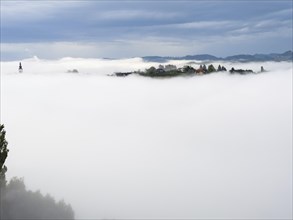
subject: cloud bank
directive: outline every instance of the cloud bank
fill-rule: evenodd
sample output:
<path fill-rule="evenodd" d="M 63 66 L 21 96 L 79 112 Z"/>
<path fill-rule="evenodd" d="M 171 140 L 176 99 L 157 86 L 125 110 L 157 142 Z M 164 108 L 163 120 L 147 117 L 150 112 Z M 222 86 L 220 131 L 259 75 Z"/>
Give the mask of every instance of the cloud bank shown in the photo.
<path fill-rule="evenodd" d="M 230 75 L 226 73 L 217 73 L 200 77 L 181 77 L 170 79 L 152 79 L 136 76 L 124 78 L 108 77 L 107 74 L 118 70 L 125 71 L 149 67 L 153 63 L 144 63 L 140 58 L 121 60 L 82 59 L 65 58 L 55 61 L 33 59 L 23 60 L 24 74 L 16 74 L 17 62 L 1 62 L 1 122 L 5 123 L 10 152 L 7 162 L 9 176 L 24 176 L 28 187 L 34 190 L 38 189 L 70 202 L 76 214 L 76 218 L 146 218 L 225 218 L 240 218 L 287 219 L 292 217 L 292 63 L 253 63 L 239 64 L 224 63 L 228 69 L 232 66 L 247 69 L 259 70 L 261 65 L 271 72 L 254 75 Z M 66 69 L 78 68 L 80 74 L 66 74 Z M 185 61 L 172 61 L 178 66 L 183 65 Z"/>

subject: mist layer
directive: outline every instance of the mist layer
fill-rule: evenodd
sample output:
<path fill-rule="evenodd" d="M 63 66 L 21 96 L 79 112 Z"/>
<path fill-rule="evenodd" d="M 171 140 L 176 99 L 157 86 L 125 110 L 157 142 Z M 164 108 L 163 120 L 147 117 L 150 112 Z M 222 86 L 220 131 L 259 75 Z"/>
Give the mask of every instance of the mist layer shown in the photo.
<path fill-rule="evenodd" d="M 110 77 L 106 75 L 116 71 L 128 71 L 146 68 L 156 63 L 144 63 L 138 58 L 126 60 L 89 60 L 68 58 L 57 61 L 41 61 L 36 59 L 23 61 L 24 74 L 16 74 L 17 62 L 1 62 L 1 121 L 6 127 L 10 153 L 7 161 L 8 177 L 17 176 L 24 177 L 28 187 L 34 190 L 38 189 L 70 202 L 78 218 L 150 218 L 246 218 L 281 219 L 292 218 L 292 63 L 268 63 L 224 64 L 227 68 L 236 67 L 259 70 L 261 65 L 271 71 L 254 75 L 231 75 L 227 73 L 215 73 L 207 76 L 181 77 L 170 79 L 153 79 L 137 76 L 130 76 L 126 78 Z M 67 74 L 66 71 L 77 67 L 79 74 Z M 185 65 L 182 60 L 175 65 Z"/>

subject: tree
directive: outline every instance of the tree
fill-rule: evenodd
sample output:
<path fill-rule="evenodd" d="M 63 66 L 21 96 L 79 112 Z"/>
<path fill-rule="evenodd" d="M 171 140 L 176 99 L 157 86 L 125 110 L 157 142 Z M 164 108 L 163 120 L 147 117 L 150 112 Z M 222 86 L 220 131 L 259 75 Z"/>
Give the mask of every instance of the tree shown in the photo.
<path fill-rule="evenodd" d="M 227 71 L 227 70 L 223 65 L 221 71 Z"/>
<path fill-rule="evenodd" d="M 186 73 L 194 73 L 195 71 L 193 67 L 186 65 L 188 66 L 184 66 L 183 68 L 183 72 Z"/>
<path fill-rule="evenodd" d="M 4 125 L 0 125 L 0 187 L 5 186 L 6 183 L 5 174 L 7 170 L 7 168 L 4 164 L 6 159 L 8 155 L 9 150 L 7 148 L 8 143 L 5 138 L 6 132 L 4 129 Z"/>
<path fill-rule="evenodd" d="M 205 64 L 204 64 L 202 68 L 204 71 L 205 72 L 207 72 L 207 68 Z"/>
<path fill-rule="evenodd" d="M 157 71 L 155 67 L 151 66 L 153 67 L 150 67 L 150 68 L 146 70 L 146 74 L 152 76 L 156 75 Z"/>
<path fill-rule="evenodd" d="M 208 66 L 208 73 L 215 72 L 216 70 L 212 64 Z"/>
<path fill-rule="evenodd" d="M 1 206 L 1 212 L 0 219 L 74 219 L 74 212 L 71 205 L 67 204 L 62 200 L 58 202 L 52 196 L 48 194 L 44 196 L 40 191 L 34 192 L 26 189 L 23 179 L 14 177 L 12 178 L 3 191 L 5 193 L 0 195 L 2 199 Z"/>
<path fill-rule="evenodd" d="M 0 125 L 0 192 L 0 219 L 74 219 L 74 212 L 70 204 L 67 204 L 62 200 L 58 202 L 50 195 L 43 196 L 39 191 L 35 192 L 26 189 L 23 179 L 15 178 L 17 177 L 12 178 L 7 185 L 5 175 L 7 168 L 4 164 L 9 152 L 7 148 L 8 143 L 5 136 L 6 132 L 4 129 L 4 125 Z"/>

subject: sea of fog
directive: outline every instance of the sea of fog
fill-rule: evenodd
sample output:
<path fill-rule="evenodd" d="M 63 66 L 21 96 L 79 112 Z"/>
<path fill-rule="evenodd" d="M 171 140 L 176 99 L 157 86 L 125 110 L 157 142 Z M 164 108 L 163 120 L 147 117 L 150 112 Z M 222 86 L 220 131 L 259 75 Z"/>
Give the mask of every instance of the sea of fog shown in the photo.
<path fill-rule="evenodd" d="M 227 69 L 234 68 L 252 69 L 257 73 L 262 65 L 269 72 L 247 75 L 231 75 L 227 73 L 215 73 L 203 76 L 183 77 L 156 79 L 133 75 L 124 78 L 106 76 L 117 71 L 130 71 L 147 68 L 153 65 L 157 67 L 159 63 L 148 63 L 138 58 L 119 60 L 87 59 L 64 58 L 60 60 L 42 60 L 35 58 L 21 61 L 25 72 L 18 74 L 18 62 L 1 62 L 1 123 L 5 124 L 10 151 L 7 159 L 8 179 L 14 176 L 23 177 L 29 190 L 40 190 L 44 194 L 49 193 L 57 199 L 63 199 L 72 205 L 78 219 L 98 218 L 103 219 L 153 219 L 181 219 L 227 218 L 238 219 L 287 219 L 292 218 L 292 62 L 240 63 L 222 63 Z M 180 67 L 191 61 L 169 61 Z M 194 61 L 191 65 L 198 69 L 200 62 Z M 79 74 L 65 73 L 73 69 L 77 69 Z M 216 67 L 219 63 L 213 62 Z"/>

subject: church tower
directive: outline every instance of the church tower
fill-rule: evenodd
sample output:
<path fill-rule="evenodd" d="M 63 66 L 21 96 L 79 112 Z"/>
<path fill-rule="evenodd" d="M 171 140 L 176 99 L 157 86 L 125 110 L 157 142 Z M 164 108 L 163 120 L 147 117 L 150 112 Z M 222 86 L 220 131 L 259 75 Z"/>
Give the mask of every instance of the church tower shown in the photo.
<path fill-rule="evenodd" d="M 19 66 L 19 73 L 22 73 L 23 71 L 22 65 L 20 61 Z"/>

